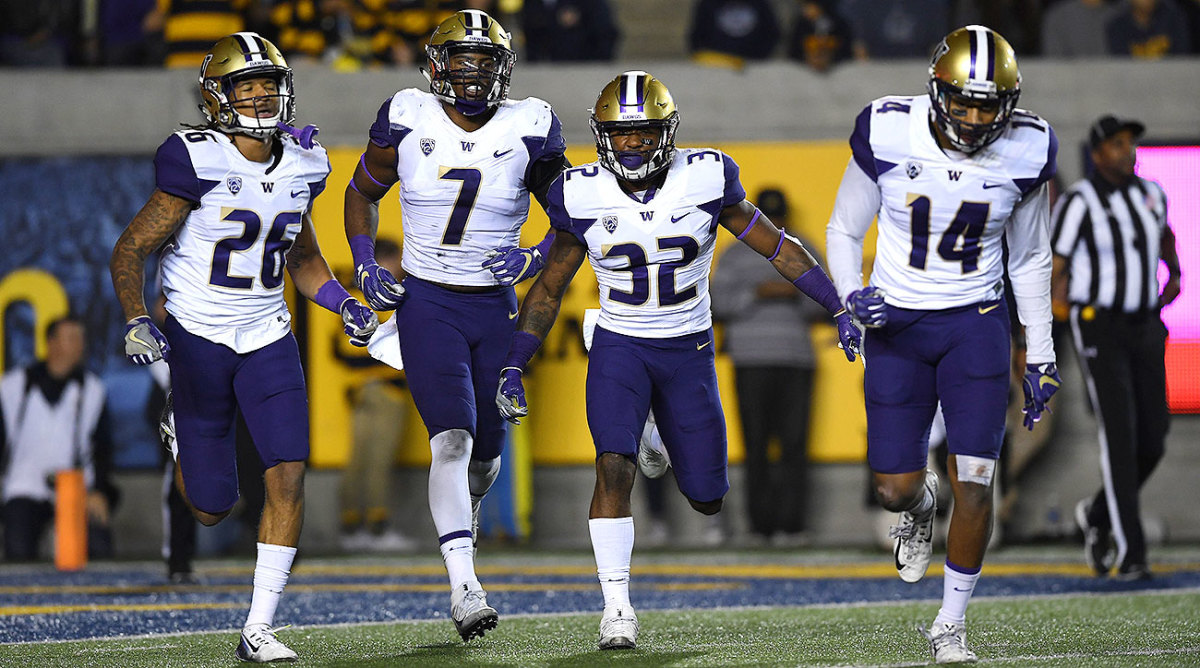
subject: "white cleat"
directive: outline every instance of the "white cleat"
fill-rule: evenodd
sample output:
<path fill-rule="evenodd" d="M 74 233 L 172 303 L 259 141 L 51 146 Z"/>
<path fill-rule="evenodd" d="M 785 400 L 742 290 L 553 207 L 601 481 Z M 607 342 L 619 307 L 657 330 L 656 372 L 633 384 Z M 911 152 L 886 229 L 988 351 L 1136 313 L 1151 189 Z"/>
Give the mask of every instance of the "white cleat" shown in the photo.
<path fill-rule="evenodd" d="M 171 454 L 173 461 L 178 462 L 178 446 L 176 437 L 174 413 L 173 408 L 173 394 L 168 391 L 164 408 L 160 416 L 159 429 L 160 439 L 162 443 Z"/>
<path fill-rule="evenodd" d="M 605 608 L 600 625 L 599 650 L 635 649 L 639 626 L 636 614 L 631 606 L 612 606 Z"/>
<path fill-rule="evenodd" d="M 644 428 L 639 445 L 637 459 L 639 470 L 648 478 L 656 479 L 663 476 L 671 464 L 655 422 L 651 414 Z"/>
<path fill-rule="evenodd" d="M 901 512 L 899 525 L 891 527 L 889 535 L 895 539 L 894 548 L 895 563 L 900 579 L 911 584 L 920 581 L 927 571 L 932 555 L 933 523 L 936 510 L 936 497 L 938 486 L 937 474 L 930 470 L 925 471 L 925 488 L 933 499 L 933 504 L 926 514 L 917 517 L 908 512 Z"/>
<path fill-rule="evenodd" d="M 486 594 L 478 581 L 464 583 L 452 591 L 451 600 L 451 615 L 456 629 L 465 643 L 474 637 L 482 638 L 487 631 L 495 629 L 498 624 L 498 612 L 487 604 Z"/>
<path fill-rule="evenodd" d="M 918 630 L 929 643 L 934 662 L 938 664 L 949 663 L 973 663 L 977 661 L 977 655 L 966 647 L 965 628 L 961 624 L 935 623 L 928 631 L 922 626 L 918 626 Z"/>
<path fill-rule="evenodd" d="M 235 651 L 235 656 L 240 660 L 246 662 L 264 663 L 275 662 L 293 662 L 298 660 L 298 654 L 276 638 L 276 630 L 265 624 L 254 624 L 246 627 L 242 630 L 240 641 Z"/>

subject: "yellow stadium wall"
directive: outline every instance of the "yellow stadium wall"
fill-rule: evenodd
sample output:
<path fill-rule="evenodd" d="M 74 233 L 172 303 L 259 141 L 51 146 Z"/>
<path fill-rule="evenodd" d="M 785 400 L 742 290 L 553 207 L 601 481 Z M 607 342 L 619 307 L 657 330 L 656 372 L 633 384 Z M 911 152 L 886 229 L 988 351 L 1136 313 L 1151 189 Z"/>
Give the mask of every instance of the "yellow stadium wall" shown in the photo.
<path fill-rule="evenodd" d="M 584 411 L 586 362 L 580 330 L 584 309 L 597 307 L 597 283 L 586 262 L 566 294 L 559 318 L 530 370 L 527 383 L 531 414 L 519 428 L 530 444 L 533 465 L 575 465 L 591 463 L 595 459 Z M 824 253 L 824 231 L 849 154 L 845 141 L 829 142 L 745 143 L 716 144 L 739 162 L 742 182 L 751 200 L 762 187 L 777 187 L 788 196 L 796 229 Z M 361 365 L 364 352 L 347 344 L 338 319 L 317 309 L 309 309 L 307 340 L 312 429 L 312 464 L 318 468 L 344 465 L 350 446 L 350 393 L 367 379 L 395 373 L 381 365 Z M 826 462 L 861 461 L 865 455 L 865 416 L 862 401 L 862 366 L 847 363 L 837 345 L 833 324 L 814 327 L 813 335 L 819 363 L 814 393 L 809 451 L 812 460 Z M 332 168 L 328 190 L 316 203 L 314 217 L 322 250 L 344 285 L 352 285 L 352 262 L 341 222 L 344 187 L 359 158 L 361 148 L 330 149 Z M 730 462 L 741 462 L 743 452 L 731 361 L 719 353 L 716 364 L 728 427 Z M 427 435 L 409 400 L 409 418 L 397 457 L 400 464 L 425 466 L 429 462 Z M 380 236 L 402 241 L 399 205 L 394 191 L 380 204 Z M 530 220 L 523 230 L 522 244 L 528 246 L 540 240 L 549 226 L 539 205 L 532 202 Z M 567 151 L 573 165 L 595 160 L 592 146 L 576 146 Z M 717 253 L 734 240 L 732 235 L 720 234 Z M 875 248 L 873 238 L 867 241 L 868 254 Z M 718 351 L 722 333 L 717 325 Z M 517 290 L 522 297 L 527 284 Z"/>

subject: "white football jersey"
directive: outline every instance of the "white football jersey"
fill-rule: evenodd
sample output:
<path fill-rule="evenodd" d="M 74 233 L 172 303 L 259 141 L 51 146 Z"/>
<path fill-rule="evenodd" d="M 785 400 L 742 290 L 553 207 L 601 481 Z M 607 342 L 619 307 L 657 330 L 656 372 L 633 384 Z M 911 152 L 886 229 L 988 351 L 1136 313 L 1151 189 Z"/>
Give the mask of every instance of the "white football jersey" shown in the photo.
<path fill-rule="evenodd" d="M 284 299 L 285 256 L 301 228 L 304 214 L 324 187 L 331 167 L 325 149 L 318 144 L 305 150 L 290 136 L 276 139 L 276 153 L 265 164 L 246 160 L 227 135 L 214 130 L 190 130 L 173 133 L 159 148 L 155 160 L 157 189 L 193 202 L 197 205 L 162 252 L 160 267 L 167 311 L 189 332 L 244 354 L 276 341 L 288 332 L 291 317 Z"/>
<path fill-rule="evenodd" d="M 708 286 L 720 210 L 746 199 L 735 161 L 715 149 L 678 149 L 660 189 L 647 191 L 640 199 L 623 191 L 614 175 L 596 162 L 567 170 L 558 177 L 548 192 L 550 224 L 560 233 L 571 233 L 587 246 L 588 258 L 598 280 L 601 311 L 599 325 L 610 331 L 639 338 L 673 338 L 709 329 L 712 322 Z"/>
<path fill-rule="evenodd" d="M 482 266 L 487 251 L 501 246 L 519 246 L 519 230 L 529 214 L 529 192 L 526 180 L 531 165 L 542 158 L 561 155 L 565 149 L 559 121 L 547 103 L 535 98 L 500 103 L 494 116 L 480 129 L 469 133 L 453 123 L 442 107 L 441 101 L 432 94 L 414 89 L 404 89 L 384 103 L 369 134 L 376 145 L 394 147 L 398 155 L 397 172 L 404 233 L 402 268 L 409 274 L 434 282 L 468 286 L 491 286 L 499 284 L 493 274 Z"/>
<path fill-rule="evenodd" d="M 1016 110 L 1007 128 L 997 140 L 971 155 L 939 148 L 930 125 L 930 101 L 928 96 L 903 97 L 895 96 L 877 99 L 859 116 L 851 143 L 855 163 L 879 185 L 881 204 L 878 216 L 878 242 L 870 284 L 885 290 L 887 304 L 914 309 L 943 309 L 998 299 L 1003 293 L 1002 235 L 1018 201 L 1054 176 L 1057 141 L 1048 123 L 1028 111 Z M 1043 217 L 1015 220 L 1013 224 L 1046 224 Z"/>

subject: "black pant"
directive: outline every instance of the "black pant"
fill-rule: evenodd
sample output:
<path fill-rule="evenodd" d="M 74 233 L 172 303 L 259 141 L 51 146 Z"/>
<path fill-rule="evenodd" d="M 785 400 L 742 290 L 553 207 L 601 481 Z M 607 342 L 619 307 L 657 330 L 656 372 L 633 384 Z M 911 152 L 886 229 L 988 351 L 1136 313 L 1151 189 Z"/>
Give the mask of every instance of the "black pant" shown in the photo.
<path fill-rule="evenodd" d="M 1111 528 L 1117 547 L 1117 557 L 1121 568 L 1146 564 L 1146 545 L 1140 518 L 1139 491 L 1163 456 L 1169 420 L 1166 392 L 1164 353 L 1167 332 L 1157 311 L 1128 314 L 1077 306 L 1072 309 L 1071 318 L 1076 346 L 1098 424 L 1103 487 L 1093 498 L 1088 521 L 1103 532 Z M 1110 517 L 1109 497 L 1115 502 L 1116 517 Z"/>
<path fill-rule="evenodd" d="M 806 529 L 808 456 L 807 447 L 813 375 L 812 369 L 793 367 L 760 367 L 738 366 L 736 370 L 736 383 L 745 447 L 745 487 L 747 491 L 750 527 L 753 532 L 765 535 L 778 531 L 792 533 Z M 772 435 L 779 440 L 780 454 L 777 462 L 771 464 L 768 448 Z"/>
<path fill-rule="evenodd" d="M 18 496 L 6 502 L 3 508 L 4 530 L 4 553 L 6 561 L 32 561 L 37 559 L 39 543 L 47 527 L 54 520 L 54 507 L 52 503 Z"/>

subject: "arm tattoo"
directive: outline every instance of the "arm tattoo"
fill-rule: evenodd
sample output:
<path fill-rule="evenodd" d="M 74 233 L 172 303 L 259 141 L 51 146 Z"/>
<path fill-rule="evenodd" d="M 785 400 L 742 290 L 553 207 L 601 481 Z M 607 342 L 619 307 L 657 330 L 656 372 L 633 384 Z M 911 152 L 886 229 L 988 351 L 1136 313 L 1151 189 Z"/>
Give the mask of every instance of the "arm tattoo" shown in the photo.
<path fill-rule="evenodd" d="M 544 340 L 555 321 L 564 295 L 571 281 L 581 265 L 585 254 L 585 247 L 574 238 L 567 235 L 558 235 L 551 251 L 549 261 L 527 296 L 522 307 L 520 329 L 534 334 Z"/>
<path fill-rule="evenodd" d="M 114 288 L 127 320 L 146 313 L 143 296 L 145 263 L 147 258 L 170 237 L 191 212 L 193 203 L 156 189 L 148 201 L 130 223 L 115 245 L 110 261 L 110 273 Z"/>

